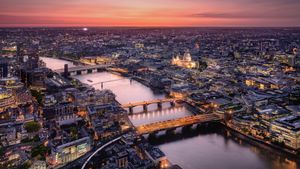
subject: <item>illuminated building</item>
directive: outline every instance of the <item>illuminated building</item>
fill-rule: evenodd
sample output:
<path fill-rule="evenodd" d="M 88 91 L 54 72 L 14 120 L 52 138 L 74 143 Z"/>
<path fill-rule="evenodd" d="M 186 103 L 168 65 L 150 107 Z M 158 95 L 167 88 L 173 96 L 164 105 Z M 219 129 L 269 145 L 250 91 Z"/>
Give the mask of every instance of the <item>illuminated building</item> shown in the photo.
<path fill-rule="evenodd" d="M 12 107 L 16 107 L 14 106 L 16 101 L 15 102 L 15 97 L 13 95 L 12 91 L 7 89 L 1 88 L 0 89 L 0 110 L 1 112 L 7 108 Z"/>
<path fill-rule="evenodd" d="M 189 92 L 189 88 L 188 84 L 176 84 L 171 86 L 170 95 L 171 96 L 175 98 L 183 98 L 187 96 Z"/>
<path fill-rule="evenodd" d="M 21 83 L 19 79 L 15 77 L 10 77 L 12 78 L 4 78 L 0 79 L 0 87 L 4 87 L 10 89 L 19 89 L 23 87 L 24 86 L 23 83 Z"/>
<path fill-rule="evenodd" d="M 194 61 L 192 61 L 192 57 L 191 57 L 190 53 L 186 52 L 181 60 L 180 57 L 178 55 L 172 59 L 171 64 L 174 65 L 185 68 L 189 68 L 190 69 L 194 68 L 198 68 L 198 63 Z"/>
<path fill-rule="evenodd" d="M 51 119 L 55 119 L 56 122 L 60 125 L 64 125 L 73 123 L 81 119 L 76 115 L 76 109 L 75 105 L 67 103 L 62 103 L 56 105 L 44 107 L 43 110 L 43 117 L 47 119 L 47 120 Z"/>
<path fill-rule="evenodd" d="M 53 95 L 46 95 L 44 99 L 44 106 L 46 107 L 55 105 L 57 102 L 57 101 Z"/>
<path fill-rule="evenodd" d="M 252 77 L 250 78 L 245 80 L 245 84 L 250 87 L 253 87 L 261 90 L 270 89 L 280 89 L 284 87 L 285 85 L 284 81 L 282 81 L 279 79 L 271 78 L 273 79 L 265 78 L 258 78 Z"/>
<path fill-rule="evenodd" d="M 288 147 L 295 149 L 299 149 L 300 147 L 300 116 L 298 115 L 292 115 L 290 116 L 284 117 L 274 121 L 271 125 L 271 132 L 272 132 L 274 136 L 274 140 L 279 141 L 277 142 L 283 143 Z"/>
<path fill-rule="evenodd" d="M 120 168 L 124 168 L 124 169 L 128 167 L 128 153 L 126 151 L 122 151 L 122 152 L 117 153 L 117 159 L 118 167 Z"/>
<path fill-rule="evenodd" d="M 144 44 L 140 43 L 136 43 L 135 46 L 135 48 L 140 49 L 140 48 L 144 48 Z"/>
<path fill-rule="evenodd" d="M 276 60 L 284 64 L 286 64 L 292 67 L 294 67 L 296 63 L 296 55 L 276 55 L 275 58 Z"/>
<path fill-rule="evenodd" d="M 104 64 L 107 64 L 112 63 L 112 59 L 111 57 L 103 56 L 84 56 L 86 57 L 81 57 L 80 60 L 80 62 L 88 65 Z"/>
<path fill-rule="evenodd" d="M 51 157 L 49 158 L 49 162 L 52 164 L 56 165 L 60 164 L 64 164 L 74 160 L 80 157 L 89 151 L 90 151 L 91 147 L 91 141 L 89 137 L 83 137 L 83 138 L 70 142 L 60 145 L 56 147 L 52 148 L 51 153 Z"/>
<path fill-rule="evenodd" d="M 22 135 L 21 137 L 20 128 L 18 126 L 9 124 L 7 123 L 2 123 L 2 125 L 0 127 L 0 144 L 4 146 L 19 144 L 21 141 Z"/>
<path fill-rule="evenodd" d="M 46 169 L 47 168 L 46 163 L 47 162 L 43 161 L 38 160 L 36 161 L 31 165 L 29 169 Z"/>
<path fill-rule="evenodd" d="M 294 55 L 288 55 L 287 58 L 287 64 L 292 67 L 294 67 L 296 63 L 296 56 Z"/>
<path fill-rule="evenodd" d="M 163 152 L 159 149 L 155 147 L 152 148 L 152 149 L 145 151 L 145 153 L 153 163 L 161 168 L 168 168 L 169 166 L 169 160 L 168 162 L 167 158 Z"/>

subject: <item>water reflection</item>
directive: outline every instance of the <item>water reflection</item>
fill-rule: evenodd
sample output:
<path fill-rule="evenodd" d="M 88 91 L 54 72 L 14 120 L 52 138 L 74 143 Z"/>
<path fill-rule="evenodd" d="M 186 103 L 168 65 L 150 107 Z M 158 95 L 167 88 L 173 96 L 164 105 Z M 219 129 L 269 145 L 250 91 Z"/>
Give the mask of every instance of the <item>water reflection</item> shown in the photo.
<path fill-rule="evenodd" d="M 46 67 L 48 67 L 50 69 L 55 70 L 59 69 L 63 69 L 65 64 L 68 64 L 68 67 L 75 67 L 75 65 L 71 62 L 57 59 L 53 58 L 44 57 L 40 57 L 41 61 L 42 60 L 46 63 Z"/>
<path fill-rule="evenodd" d="M 194 129 L 182 131 L 181 129 L 171 134 L 159 134 L 154 137 L 148 138 L 151 144 L 158 145 L 166 154 L 172 163 L 178 164 L 185 169 L 203 168 L 208 169 L 220 169 L 218 168 L 227 169 L 297 169 L 299 166 L 299 159 L 290 156 L 273 150 L 274 149 L 265 149 L 249 144 L 248 142 L 238 138 L 228 130 L 223 128 L 222 126 L 214 125 L 207 126 L 204 126 Z"/>
<path fill-rule="evenodd" d="M 158 121 L 162 121 L 179 118 L 191 115 L 191 113 L 187 111 L 185 107 L 181 106 L 179 107 L 165 108 L 161 110 L 148 111 L 147 113 L 142 112 L 144 111 L 138 112 L 136 112 L 129 116 L 130 119 L 135 126 L 141 125 L 144 124 L 153 123 Z"/>
<path fill-rule="evenodd" d="M 150 88 L 146 87 L 140 83 L 135 81 L 130 82 L 130 80 L 129 79 L 125 79 L 121 76 L 107 72 L 103 72 L 99 73 L 90 74 L 75 76 L 75 78 L 76 78 L 82 82 L 88 84 L 92 84 L 104 81 L 109 81 L 111 80 L 122 79 L 120 80 L 107 83 L 104 83 L 103 88 L 112 90 L 116 95 L 118 100 L 121 104 L 125 104 L 135 102 L 146 101 L 156 99 L 161 99 L 165 97 L 165 95 L 164 94 L 154 93 Z M 102 89 L 101 84 L 98 84 L 93 86 L 97 89 Z"/>
<path fill-rule="evenodd" d="M 148 138 L 152 144 L 158 145 L 172 163 L 180 165 L 183 169 L 298 169 L 300 165 L 299 159 L 294 158 L 280 152 L 267 147 L 263 148 L 252 145 L 250 143 L 238 138 L 234 134 L 220 126 L 210 126 L 212 125 L 189 130 L 182 131 L 181 129 L 177 129 L 173 134 L 162 134 L 154 138 Z M 105 83 L 103 88 L 111 89 L 117 96 L 117 100 L 123 104 L 140 101 L 145 101 L 155 99 L 164 98 L 165 94 L 157 94 L 147 87 L 135 81 L 134 80 L 131 84 L 129 79 L 124 79 L 110 83 Z M 130 117 L 134 125 L 138 125 L 166 119 L 182 117 L 190 114 L 185 108 L 169 108 L 166 104 L 163 111 L 157 111 L 157 105 L 149 105 L 148 109 L 151 113 L 143 114 L 137 112 L 142 112 L 142 107 L 133 108 L 136 113 Z M 97 82 L 123 78 L 122 77 L 106 72 L 100 73 L 76 76 L 76 78 L 85 83 L 90 84 Z M 56 69 L 64 67 L 57 66 L 57 62 L 66 62 L 64 61 L 59 61 L 55 62 L 51 61 L 47 66 Z M 101 85 L 95 85 L 95 88 L 101 89 Z M 92 82 L 87 81 L 92 79 Z"/>
<path fill-rule="evenodd" d="M 100 72 L 102 73 L 88 74 L 86 75 L 74 76 L 79 80 L 84 83 L 91 85 L 103 81 L 107 81 L 119 79 L 121 80 L 115 81 L 109 83 L 105 83 L 103 87 L 111 90 L 117 95 L 116 99 L 122 104 L 137 102 L 146 101 L 165 98 L 165 95 L 161 93 L 155 93 L 149 88 L 136 81 L 130 81 L 129 79 L 125 79 L 121 76 L 107 72 Z M 178 118 L 187 116 L 192 114 L 188 110 L 183 107 L 179 107 L 171 108 L 169 103 L 163 103 L 162 106 L 163 110 L 158 110 L 157 104 L 152 104 L 147 106 L 148 113 L 143 113 L 143 106 L 138 106 L 133 108 L 133 112 L 138 114 L 131 115 L 129 117 L 134 125 L 138 125 L 151 123 L 159 121 L 163 121 Z M 102 89 L 101 84 L 93 85 L 97 89 Z"/>

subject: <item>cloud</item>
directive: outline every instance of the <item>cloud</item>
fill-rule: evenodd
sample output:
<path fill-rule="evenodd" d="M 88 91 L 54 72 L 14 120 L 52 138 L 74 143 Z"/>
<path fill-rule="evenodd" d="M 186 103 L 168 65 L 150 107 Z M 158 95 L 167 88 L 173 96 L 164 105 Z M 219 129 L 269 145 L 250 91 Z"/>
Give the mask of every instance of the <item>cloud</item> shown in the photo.
<path fill-rule="evenodd" d="M 189 15 L 189 17 L 203 18 L 226 19 L 299 19 L 300 17 L 300 12 L 296 11 L 282 12 L 276 12 L 266 11 L 262 12 L 258 11 L 254 12 L 250 12 L 244 11 L 246 12 L 209 12 L 197 13 Z"/>

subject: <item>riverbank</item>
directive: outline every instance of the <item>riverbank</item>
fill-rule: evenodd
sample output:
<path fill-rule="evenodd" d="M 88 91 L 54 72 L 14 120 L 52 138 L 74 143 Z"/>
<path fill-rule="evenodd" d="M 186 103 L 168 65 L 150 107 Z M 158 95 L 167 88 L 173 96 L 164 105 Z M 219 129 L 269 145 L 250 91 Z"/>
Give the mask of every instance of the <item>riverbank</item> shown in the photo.
<path fill-rule="evenodd" d="M 287 153 L 293 156 L 298 157 L 298 152 L 296 151 L 285 148 L 283 148 L 277 145 L 272 144 L 251 136 L 240 132 L 234 129 L 235 128 L 230 128 L 229 126 L 223 125 L 227 128 L 233 131 L 239 137 L 246 140 L 246 137 L 249 143 L 250 141 L 252 145 L 258 146 L 264 148 L 268 148 L 265 146 L 269 146 L 271 148 Z M 201 113 L 201 110 L 187 102 L 184 102 L 184 106 L 186 107 L 188 111 L 195 115 Z M 141 78 L 133 77 L 130 76 L 130 74 L 125 74 L 125 76 L 122 72 L 122 74 L 117 73 L 117 75 L 119 75 L 131 78 L 134 80 L 139 82 L 145 86 L 146 86 L 152 89 L 153 90 L 147 81 Z M 163 92 L 161 92 L 165 94 L 167 93 Z M 264 146 L 261 145 L 263 144 Z"/>
<path fill-rule="evenodd" d="M 258 148 L 263 145 L 252 144 L 244 139 L 240 139 L 240 137 L 224 127 L 219 123 L 221 127 L 215 131 L 212 131 L 212 126 L 204 127 L 203 125 L 203 129 L 197 129 L 183 132 L 185 133 L 171 134 L 166 136 L 162 135 L 155 138 L 158 143 L 156 145 L 149 142 L 151 144 L 158 147 L 163 151 L 168 159 L 174 164 L 178 164 L 185 169 L 205 168 L 218 169 L 218 168 L 227 169 L 239 168 L 246 169 L 282 169 L 286 168 L 293 169 L 297 169 L 300 164 L 299 160 L 294 158 L 289 158 L 279 151 L 265 145 L 264 148 Z M 123 80 L 111 82 L 104 86 L 117 94 L 117 100 L 122 104 L 143 100 L 159 99 L 165 96 L 163 95 L 155 93 L 141 81 L 135 81 L 130 85 L 130 80 Z M 166 113 L 149 114 L 133 120 L 135 123 L 146 123 L 152 120 L 166 120 L 169 118 L 177 118 L 185 113 L 179 112 L 178 114 L 174 112 L 168 114 Z M 107 80 L 119 78 L 108 74 L 121 75 L 118 73 L 110 73 L 106 73 L 81 75 L 76 78 L 83 83 L 89 84 L 86 80 L 91 79 L 96 82 L 97 81 Z M 64 61 L 59 61 L 55 62 L 50 62 L 49 64 L 57 67 L 57 65 Z M 101 90 L 101 86 L 99 85 L 94 88 Z M 227 136 L 227 133 L 232 133 L 231 136 Z M 218 160 L 218 164 L 214 163 Z"/>
<path fill-rule="evenodd" d="M 299 152 L 298 152 L 294 150 L 289 149 L 281 147 L 271 143 L 265 141 L 254 137 L 243 133 L 231 127 L 230 127 L 223 123 L 221 123 L 225 128 L 231 131 L 232 131 L 233 134 L 242 139 L 253 145 L 266 149 L 270 149 L 271 148 L 275 150 L 276 151 L 280 151 L 282 153 L 287 153 L 284 155 L 289 155 L 296 158 L 296 157 L 299 158 Z"/>

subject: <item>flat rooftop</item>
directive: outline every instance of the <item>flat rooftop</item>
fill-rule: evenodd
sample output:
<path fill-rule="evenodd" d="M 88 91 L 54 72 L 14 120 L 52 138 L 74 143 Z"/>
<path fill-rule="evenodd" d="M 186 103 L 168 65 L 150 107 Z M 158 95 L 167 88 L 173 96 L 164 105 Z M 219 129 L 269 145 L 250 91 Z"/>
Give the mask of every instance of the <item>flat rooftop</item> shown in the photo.
<path fill-rule="evenodd" d="M 276 120 L 275 122 L 287 127 L 290 129 L 297 131 L 300 130 L 300 115 L 292 115 L 290 116 L 284 117 Z"/>

